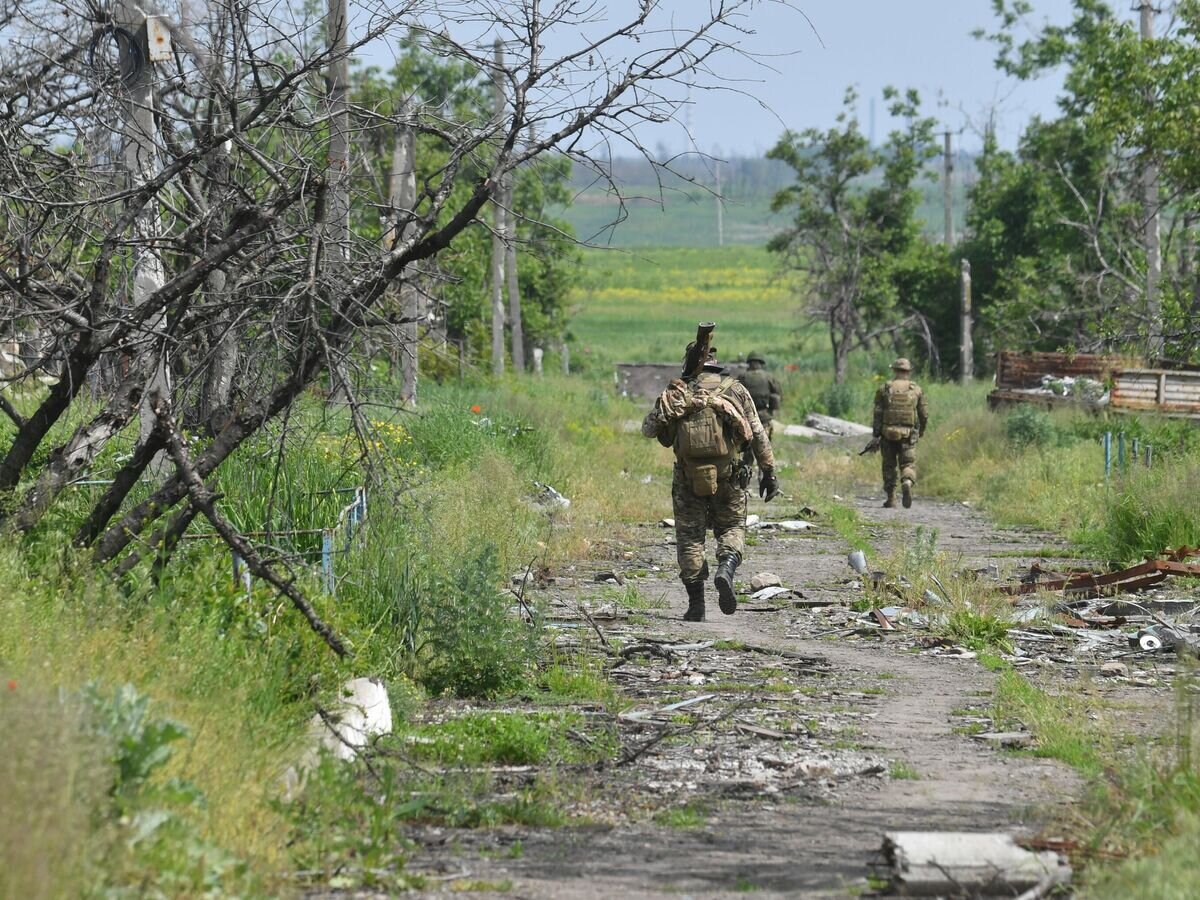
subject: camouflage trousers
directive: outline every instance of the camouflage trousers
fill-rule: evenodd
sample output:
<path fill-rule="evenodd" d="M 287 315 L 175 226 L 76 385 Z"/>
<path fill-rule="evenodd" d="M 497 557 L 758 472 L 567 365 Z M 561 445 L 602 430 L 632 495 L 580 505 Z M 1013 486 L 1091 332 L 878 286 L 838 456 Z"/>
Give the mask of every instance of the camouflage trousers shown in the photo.
<path fill-rule="evenodd" d="M 897 484 L 897 467 L 900 471 L 899 479 L 908 479 L 915 485 L 917 480 L 915 451 L 917 436 L 915 432 L 907 438 L 900 440 L 881 439 L 880 446 L 884 490 L 889 494 L 895 491 Z"/>
<path fill-rule="evenodd" d="M 686 584 L 702 580 L 705 563 L 705 542 L 707 530 L 711 527 L 716 538 L 718 559 L 725 554 L 735 554 L 740 562 L 744 552 L 747 493 L 727 475 L 719 479 L 717 493 L 708 497 L 698 497 L 692 490 L 682 466 L 676 464 L 672 486 L 672 495 L 678 562 L 681 580 Z"/>

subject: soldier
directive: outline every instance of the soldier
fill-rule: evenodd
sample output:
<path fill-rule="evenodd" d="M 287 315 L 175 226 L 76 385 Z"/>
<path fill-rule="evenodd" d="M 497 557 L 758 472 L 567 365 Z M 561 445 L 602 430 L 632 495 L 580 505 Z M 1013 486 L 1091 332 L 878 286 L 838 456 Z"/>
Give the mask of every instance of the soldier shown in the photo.
<path fill-rule="evenodd" d="M 747 357 L 748 369 L 738 380 L 748 391 L 753 399 L 757 412 L 769 438 L 773 439 L 773 418 L 779 411 L 781 400 L 781 389 L 777 380 L 771 376 L 765 368 L 765 360 L 759 353 L 753 352 Z"/>
<path fill-rule="evenodd" d="M 899 358 L 891 365 L 895 377 L 879 388 L 874 400 L 873 434 L 881 452 L 883 481 L 886 493 L 885 508 L 894 508 L 897 471 L 899 465 L 903 506 L 908 509 L 912 503 L 912 489 L 916 482 L 915 449 L 918 440 L 926 431 L 928 420 L 926 399 L 921 389 L 911 381 L 911 364 L 907 358 Z"/>
<path fill-rule="evenodd" d="M 689 598 L 685 621 L 703 621 L 705 616 L 705 584 L 709 570 L 705 554 L 706 531 L 711 525 L 717 544 L 717 568 L 714 580 L 722 613 L 733 614 L 737 607 L 733 576 L 743 557 L 746 510 L 750 470 L 740 459 L 740 451 L 748 445 L 760 468 L 759 494 L 767 503 L 779 493 L 772 448 L 749 393 L 716 362 L 715 348 L 709 346 L 712 324 L 701 325 L 700 341 L 689 344 L 684 363 L 683 378 L 672 381 L 642 422 L 642 433 L 673 449 L 676 457 L 672 487 L 678 566 Z"/>

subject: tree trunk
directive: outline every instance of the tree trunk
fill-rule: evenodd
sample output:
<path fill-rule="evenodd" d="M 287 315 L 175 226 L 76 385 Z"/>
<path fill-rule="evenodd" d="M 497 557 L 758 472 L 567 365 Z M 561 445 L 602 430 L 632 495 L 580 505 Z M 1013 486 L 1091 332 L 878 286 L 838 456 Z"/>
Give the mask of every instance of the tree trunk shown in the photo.
<path fill-rule="evenodd" d="M 491 276 L 492 306 L 492 370 L 495 375 L 503 374 L 505 361 L 503 282 L 505 217 L 504 212 L 504 192 L 502 183 L 493 186 L 493 222 Z M 504 113 L 504 96 L 502 74 L 504 61 L 501 43 L 498 37 L 494 43 L 495 69 L 493 76 L 493 96 L 495 117 L 498 121 Z"/>
<path fill-rule="evenodd" d="M 513 185 L 513 175 L 510 171 L 504 180 L 505 262 L 505 273 L 509 306 L 513 368 L 518 372 L 525 372 L 526 365 L 521 303 L 518 276 L 516 240 L 516 220 Z"/>

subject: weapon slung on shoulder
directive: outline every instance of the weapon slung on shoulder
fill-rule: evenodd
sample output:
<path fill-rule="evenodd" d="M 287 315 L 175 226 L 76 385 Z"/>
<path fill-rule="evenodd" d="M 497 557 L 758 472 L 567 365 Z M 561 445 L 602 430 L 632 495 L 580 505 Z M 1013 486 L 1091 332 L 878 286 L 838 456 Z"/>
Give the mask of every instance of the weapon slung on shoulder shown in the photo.
<path fill-rule="evenodd" d="M 696 339 L 691 346 L 686 356 L 682 373 L 682 377 L 687 378 L 696 375 L 703 366 L 708 357 L 712 342 L 712 335 L 716 326 L 716 322 L 700 322 L 697 327 Z"/>

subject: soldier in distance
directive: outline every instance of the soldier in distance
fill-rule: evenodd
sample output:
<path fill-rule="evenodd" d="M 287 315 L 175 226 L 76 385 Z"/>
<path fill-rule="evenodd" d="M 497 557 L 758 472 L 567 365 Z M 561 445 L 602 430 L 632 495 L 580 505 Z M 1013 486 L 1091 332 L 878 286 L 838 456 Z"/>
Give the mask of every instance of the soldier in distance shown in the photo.
<path fill-rule="evenodd" d="M 745 387 L 752 397 L 760 419 L 769 437 L 773 440 L 773 419 L 779 413 L 782 392 L 779 383 L 765 368 L 765 359 L 757 352 L 752 352 L 747 358 L 748 370 L 739 377 L 739 382 Z"/>
<path fill-rule="evenodd" d="M 780 493 L 771 445 L 749 392 L 716 361 L 715 347 L 710 347 L 697 364 L 697 349 L 694 341 L 685 355 L 684 376 L 671 382 L 642 422 L 642 434 L 672 448 L 676 458 L 672 486 L 672 496 L 679 571 L 688 596 L 687 621 L 705 620 L 705 584 L 709 571 L 705 553 L 706 532 L 711 526 L 717 543 L 715 583 L 721 611 L 730 615 L 738 608 L 733 577 L 744 556 L 746 511 L 750 470 L 741 460 L 741 451 L 748 446 L 760 469 L 759 495 L 768 502 Z"/>
<path fill-rule="evenodd" d="M 927 429 L 928 415 L 926 399 L 921 389 L 911 379 L 911 364 L 907 358 L 899 358 L 892 364 L 893 378 L 878 389 L 874 401 L 873 434 L 881 452 L 883 484 L 886 493 L 885 508 L 894 508 L 897 482 L 897 468 L 899 472 L 903 507 L 908 509 L 912 504 L 912 492 L 917 480 L 915 446 Z"/>

